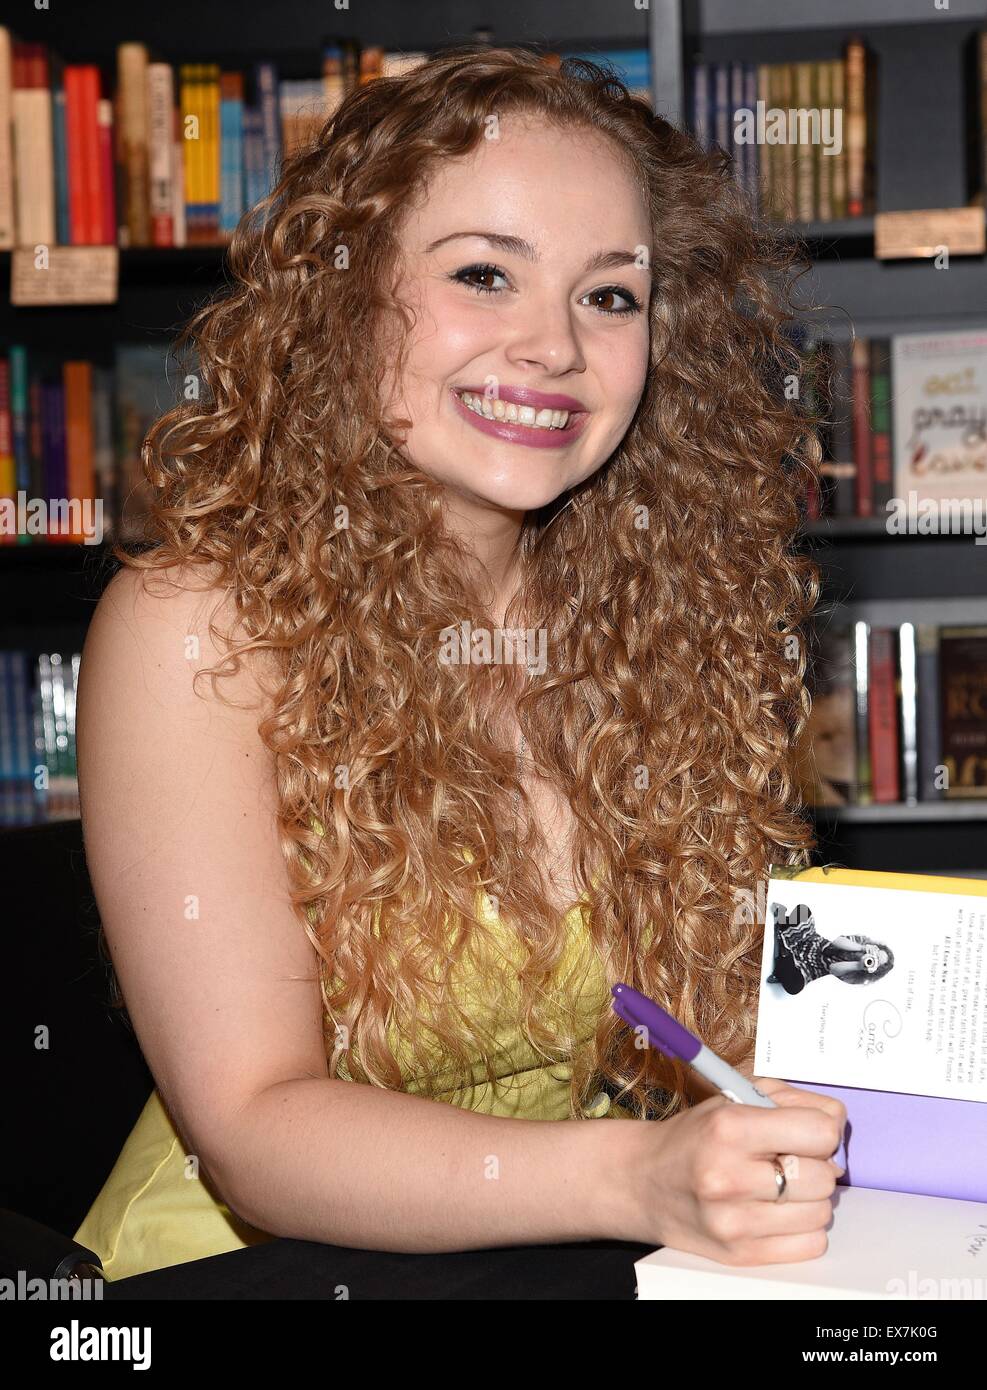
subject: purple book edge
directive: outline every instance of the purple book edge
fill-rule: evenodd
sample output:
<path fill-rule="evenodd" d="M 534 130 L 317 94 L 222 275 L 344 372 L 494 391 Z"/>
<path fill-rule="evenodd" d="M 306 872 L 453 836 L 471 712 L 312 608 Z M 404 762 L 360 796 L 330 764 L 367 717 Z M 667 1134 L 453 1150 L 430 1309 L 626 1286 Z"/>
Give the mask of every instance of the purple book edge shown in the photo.
<path fill-rule="evenodd" d="M 832 1086 L 793 1080 L 787 1083 L 797 1088 L 839 1098 L 847 1108 L 846 1138 L 847 1171 L 839 1181 L 843 1185 L 983 1202 L 987 1202 L 987 1103 L 917 1095 Z"/>

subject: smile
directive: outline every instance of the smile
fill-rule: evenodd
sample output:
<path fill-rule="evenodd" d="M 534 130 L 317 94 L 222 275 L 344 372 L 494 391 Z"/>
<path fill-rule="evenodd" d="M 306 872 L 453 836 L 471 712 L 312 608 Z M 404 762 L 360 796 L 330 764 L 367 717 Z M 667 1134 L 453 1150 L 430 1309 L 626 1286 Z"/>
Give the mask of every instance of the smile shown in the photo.
<path fill-rule="evenodd" d="M 470 392 L 452 389 L 452 394 L 460 414 L 478 429 L 508 442 L 519 443 L 534 447 L 559 447 L 575 440 L 581 433 L 589 414 L 585 411 L 577 411 L 545 409 L 537 410 L 532 406 L 517 404 L 497 398 L 493 399 Z"/>

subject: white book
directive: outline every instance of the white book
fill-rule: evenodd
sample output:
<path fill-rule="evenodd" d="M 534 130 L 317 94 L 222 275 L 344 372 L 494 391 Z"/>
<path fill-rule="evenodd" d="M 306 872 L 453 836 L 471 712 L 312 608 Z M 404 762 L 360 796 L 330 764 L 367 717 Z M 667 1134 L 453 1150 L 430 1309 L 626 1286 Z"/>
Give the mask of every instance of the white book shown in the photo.
<path fill-rule="evenodd" d="M 150 62 L 146 68 L 149 178 L 149 207 L 152 241 L 157 246 L 173 244 L 173 212 L 174 108 L 174 76 L 172 66 L 164 62 Z"/>
<path fill-rule="evenodd" d="M 635 1263 L 639 1300 L 954 1300 L 987 1300 L 987 1204 L 936 1197 L 840 1186 L 833 1197 L 833 1216 L 828 1232 L 828 1249 L 818 1258 L 790 1263 L 739 1267 L 663 1247 Z"/>
<path fill-rule="evenodd" d="M 12 122 L 15 181 L 16 245 L 32 247 L 39 245 L 50 247 L 56 243 L 52 114 L 51 94 L 47 87 L 19 87 L 12 90 Z"/>
<path fill-rule="evenodd" d="M 987 445 L 982 428 L 987 408 L 987 328 L 972 328 L 932 334 L 901 334 L 892 339 L 894 474 L 895 497 L 901 499 L 909 516 L 935 532 L 931 502 L 964 501 L 972 502 L 987 499 Z M 960 528 L 964 515 L 961 508 L 944 529 Z M 935 520 L 943 520 L 935 509 Z"/>

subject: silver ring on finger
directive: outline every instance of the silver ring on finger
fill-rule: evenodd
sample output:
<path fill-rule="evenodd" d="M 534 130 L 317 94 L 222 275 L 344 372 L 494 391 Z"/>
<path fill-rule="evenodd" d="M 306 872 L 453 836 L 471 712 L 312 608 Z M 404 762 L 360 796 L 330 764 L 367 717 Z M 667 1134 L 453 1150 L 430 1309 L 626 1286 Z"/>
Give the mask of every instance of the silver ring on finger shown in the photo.
<path fill-rule="evenodd" d="M 779 1201 L 783 1200 L 787 1189 L 787 1178 L 784 1167 L 781 1162 L 779 1157 L 775 1157 L 772 1161 L 776 1185 L 775 1201 Z"/>

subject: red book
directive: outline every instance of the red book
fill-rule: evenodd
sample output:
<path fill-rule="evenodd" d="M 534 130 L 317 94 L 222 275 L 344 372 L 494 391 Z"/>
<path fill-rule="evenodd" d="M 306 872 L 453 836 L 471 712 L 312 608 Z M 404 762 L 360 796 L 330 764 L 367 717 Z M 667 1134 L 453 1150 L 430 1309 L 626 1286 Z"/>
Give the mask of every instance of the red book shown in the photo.
<path fill-rule="evenodd" d="M 855 338 L 852 348 L 853 415 L 852 420 L 853 451 L 856 464 L 856 514 L 860 517 L 871 517 L 874 513 L 873 462 L 871 451 L 870 403 L 870 351 L 868 339 Z"/>
<path fill-rule="evenodd" d="M 869 731 L 873 799 L 877 804 L 900 801 L 897 673 L 896 666 L 896 635 L 894 629 L 874 627 L 871 632 L 869 659 L 870 712 Z"/>
<path fill-rule="evenodd" d="M 100 140 L 98 124 L 99 70 L 93 65 L 66 65 L 64 72 L 66 103 L 66 133 L 71 241 L 74 246 L 100 244 L 103 239 L 103 218 L 101 180 Z"/>

